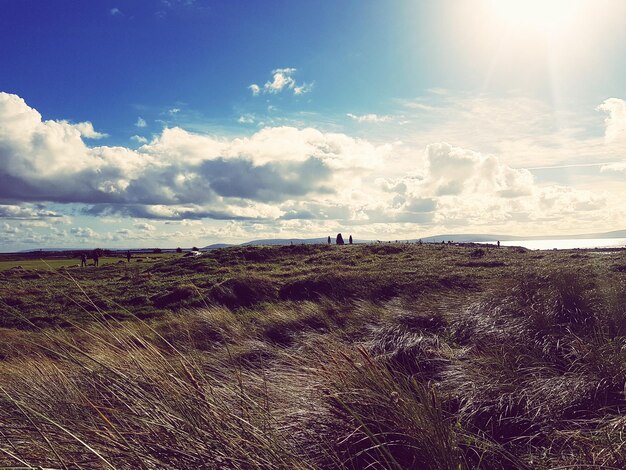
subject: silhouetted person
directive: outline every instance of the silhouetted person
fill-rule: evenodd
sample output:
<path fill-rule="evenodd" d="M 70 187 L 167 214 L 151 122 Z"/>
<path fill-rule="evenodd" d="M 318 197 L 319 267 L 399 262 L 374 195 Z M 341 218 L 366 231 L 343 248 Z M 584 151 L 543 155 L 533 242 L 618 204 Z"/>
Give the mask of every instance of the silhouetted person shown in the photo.
<path fill-rule="evenodd" d="M 336 244 L 339 245 L 343 245 L 345 244 L 341 233 L 339 233 L 336 238 Z"/>
<path fill-rule="evenodd" d="M 96 252 L 93 253 L 94 266 L 99 266 L 99 254 Z"/>
<path fill-rule="evenodd" d="M 498 249 L 500 246 L 500 242 L 498 239 L 497 244 Z"/>
<path fill-rule="evenodd" d="M 80 256 L 81 260 L 81 267 L 86 267 L 87 265 L 87 258 L 86 254 L 82 253 Z"/>
<path fill-rule="evenodd" d="M 351 234 L 349 237 L 349 244 L 352 245 L 353 243 L 353 239 Z"/>
<path fill-rule="evenodd" d="M 332 237 L 328 236 L 328 240 L 327 241 L 330 246 L 331 243 L 331 238 Z"/>
<path fill-rule="evenodd" d="M 128 250 L 126 254 L 127 262 L 130 262 L 131 258 L 131 252 L 129 251 Z"/>

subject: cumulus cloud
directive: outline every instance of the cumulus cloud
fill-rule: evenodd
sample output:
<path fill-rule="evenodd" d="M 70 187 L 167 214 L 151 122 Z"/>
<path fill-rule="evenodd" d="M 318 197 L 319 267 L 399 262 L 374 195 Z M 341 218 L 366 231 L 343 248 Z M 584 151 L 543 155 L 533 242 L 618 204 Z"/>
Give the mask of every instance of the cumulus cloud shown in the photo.
<path fill-rule="evenodd" d="M 147 123 L 142 117 L 138 117 L 136 123 L 135 121 L 135 126 L 139 128 L 143 128 L 147 127 Z"/>
<path fill-rule="evenodd" d="M 30 220 L 37 220 L 49 218 L 61 218 L 64 216 L 59 213 L 41 208 L 21 205 L 0 205 L 0 218 L 3 219 Z"/>
<path fill-rule="evenodd" d="M 605 124 L 606 128 L 605 133 L 605 140 L 609 143 L 619 140 L 626 139 L 626 101 L 618 98 L 611 98 L 604 101 L 598 108 L 598 110 L 608 113 L 608 115 L 605 120 Z"/>
<path fill-rule="evenodd" d="M 132 140 L 140 144 L 144 144 L 148 143 L 148 139 L 142 136 L 137 135 L 133 135 L 132 137 L 131 135 L 131 140 Z"/>
<path fill-rule="evenodd" d="M 99 234 L 92 229 L 88 227 L 70 227 L 70 232 L 73 236 L 77 238 L 90 239 L 95 239 L 99 238 Z"/>
<path fill-rule="evenodd" d="M 301 95 L 310 92 L 313 87 L 313 83 L 297 83 L 293 76 L 297 72 L 297 68 L 280 68 L 272 70 L 272 78 L 265 83 L 262 88 L 258 85 L 254 83 L 248 86 L 254 97 L 262 93 L 277 94 L 285 90 L 291 90 L 294 95 Z"/>
<path fill-rule="evenodd" d="M 377 167 L 391 146 L 379 146 L 341 134 L 325 133 L 310 128 L 300 129 L 288 127 L 266 128 L 247 138 L 221 139 L 191 133 L 178 128 L 165 129 L 159 136 L 136 151 L 122 147 L 89 147 L 82 141 L 83 135 L 75 126 L 64 121 L 45 121 L 18 96 L 2 93 L 0 97 L 0 200 L 78 203 L 90 205 L 94 213 L 117 212 L 141 216 L 162 218 L 189 217 L 193 212 L 209 218 L 254 218 L 281 215 L 275 207 L 270 210 L 262 205 L 334 192 L 333 182 L 340 171 L 344 180 L 348 171 Z"/>
<path fill-rule="evenodd" d="M 563 224 L 563 220 L 598 220 L 615 201 L 611 202 L 607 195 L 560 185 L 539 185 L 528 170 L 511 168 L 501 158 L 442 143 L 427 145 L 424 154 L 425 165 L 412 174 L 397 178 L 375 178 L 375 187 L 381 191 L 377 199 L 361 207 L 360 214 L 371 223 L 410 223 L 438 227 L 442 230 L 484 226 L 487 231 L 494 231 L 494 227 L 527 223 L 540 224 Z"/>
<path fill-rule="evenodd" d="M 0 219 L 53 220 L 59 215 L 46 209 L 41 203 L 77 203 L 76 213 L 106 218 L 128 217 L 142 220 L 127 233 L 100 234 L 100 240 L 135 237 L 139 240 L 156 239 L 166 224 L 153 231 L 145 220 L 164 220 L 176 225 L 178 220 L 199 220 L 221 226 L 227 221 L 240 227 L 242 238 L 264 234 L 326 233 L 352 227 L 373 238 L 383 238 L 385 233 L 406 233 L 417 239 L 416 226 L 439 230 L 483 227 L 492 232 L 499 226 L 526 226 L 543 224 L 561 227 L 563 217 L 591 223 L 609 212 L 613 220 L 623 220 L 619 198 L 535 180 L 531 172 L 510 166 L 507 154 L 469 149 L 473 147 L 437 143 L 421 146 L 396 143 L 380 143 L 307 127 L 267 127 L 245 137 L 201 135 L 178 127 L 166 128 L 150 140 L 137 136 L 135 140 L 143 145 L 136 150 L 111 146 L 87 146 L 83 132 L 67 121 L 44 120 L 18 96 L 0 93 L 0 204 Z M 85 240 L 94 235 L 79 224 L 68 235 Z M 602 171 L 623 171 L 621 164 L 611 164 Z M 220 231 L 211 231 L 209 236 L 220 236 Z"/>
<path fill-rule="evenodd" d="M 356 121 L 361 123 L 365 122 L 370 123 L 387 122 L 392 120 L 392 117 L 387 115 L 368 114 L 360 115 L 356 115 L 351 113 L 347 113 L 347 116 Z"/>
<path fill-rule="evenodd" d="M 503 164 L 501 160 L 494 156 L 487 156 L 465 149 L 453 147 L 446 143 L 430 144 L 426 149 L 427 173 L 424 183 L 433 194 L 442 196 L 449 195 L 460 195 L 468 193 L 496 194 L 502 197 L 513 197 L 526 196 L 531 194 L 534 181 L 533 175 L 526 169 L 514 169 Z"/>
<path fill-rule="evenodd" d="M 95 131 L 95 130 L 91 122 L 83 122 L 81 123 L 73 124 L 73 127 L 79 131 L 82 137 L 90 139 L 99 139 L 103 138 L 108 137 L 108 134 Z"/>
<path fill-rule="evenodd" d="M 147 223 L 138 223 L 134 224 L 134 227 L 141 231 L 144 231 L 151 232 L 156 230 L 156 227 L 154 225 Z"/>

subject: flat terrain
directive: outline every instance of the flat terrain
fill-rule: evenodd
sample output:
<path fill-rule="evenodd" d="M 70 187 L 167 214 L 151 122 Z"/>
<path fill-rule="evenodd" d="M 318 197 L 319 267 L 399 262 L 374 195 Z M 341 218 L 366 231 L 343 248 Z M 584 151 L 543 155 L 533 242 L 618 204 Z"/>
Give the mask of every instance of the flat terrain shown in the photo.
<path fill-rule="evenodd" d="M 0 272 L 14 268 L 23 268 L 27 270 L 46 270 L 55 269 L 63 267 L 80 267 L 80 258 L 67 253 L 60 253 L 51 255 L 47 253 L 40 256 L 36 254 L 0 254 Z M 167 254 L 147 254 L 135 255 L 133 261 L 141 260 L 144 261 L 170 257 L 179 255 L 165 253 Z M 122 254 L 115 256 L 104 256 L 99 259 L 99 265 L 118 263 L 121 261 L 126 262 L 125 256 Z M 93 266 L 93 259 L 88 259 L 88 265 Z"/>
<path fill-rule="evenodd" d="M 75 260 L 0 260 L 0 428 L 0 465 L 61 467 L 310 468 L 548 468 L 584 465 L 623 468 L 626 464 L 626 419 L 622 418 L 626 377 L 626 251 L 534 251 L 476 246 L 379 244 L 346 246 L 304 245 L 273 247 L 236 247 L 211 251 L 195 258 L 175 254 L 135 258 L 129 263 L 113 257 L 99 267 L 79 268 Z"/>

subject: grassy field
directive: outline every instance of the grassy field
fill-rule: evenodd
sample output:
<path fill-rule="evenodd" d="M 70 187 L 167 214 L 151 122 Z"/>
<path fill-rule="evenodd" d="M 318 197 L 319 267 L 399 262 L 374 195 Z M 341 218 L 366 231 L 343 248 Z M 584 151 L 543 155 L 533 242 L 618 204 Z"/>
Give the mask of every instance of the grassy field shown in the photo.
<path fill-rule="evenodd" d="M 57 255 L 54 257 L 46 256 L 38 257 L 31 255 L 27 256 L 18 254 L 0 254 L 0 272 L 14 268 L 23 268 L 27 270 L 44 270 L 57 269 L 63 267 L 80 267 L 80 258 L 67 255 Z M 164 254 L 135 255 L 130 261 L 133 262 L 160 259 L 172 257 L 179 257 L 182 255 L 166 253 Z M 121 261 L 126 262 L 126 258 L 121 255 L 119 256 L 104 256 L 99 259 L 99 265 L 118 263 Z M 88 259 L 88 266 L 93 266 L 93 259 Z"/>
<path fill-rule="evenodd" d="M 49 269 L 14 265 L 0 273 L 0 465 L 66 468 L 426 468 L 624 468 L 626 464 L 626 398 L 626 252 L 562 251 L 531 252 L 523 249 L 446 245 L 391 245 L 235 247 L 188 258 L 170 255 L 86 268 L 71 266 Z"/>

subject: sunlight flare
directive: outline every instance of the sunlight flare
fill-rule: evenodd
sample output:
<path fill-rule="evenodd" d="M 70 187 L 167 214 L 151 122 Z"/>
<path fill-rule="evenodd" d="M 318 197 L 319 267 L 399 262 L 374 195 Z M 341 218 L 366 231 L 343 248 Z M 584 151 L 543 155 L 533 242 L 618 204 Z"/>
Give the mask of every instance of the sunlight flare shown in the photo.
<path fill-rule="evenodd" d="M 578 13 L 583 2 L 580 0 L 490 0 L 490 6 L 497 18 L 499 22 L 518 28 L 525 29 L 532 29 L 547 33 L 555 33 L 570 25 Z"/>

